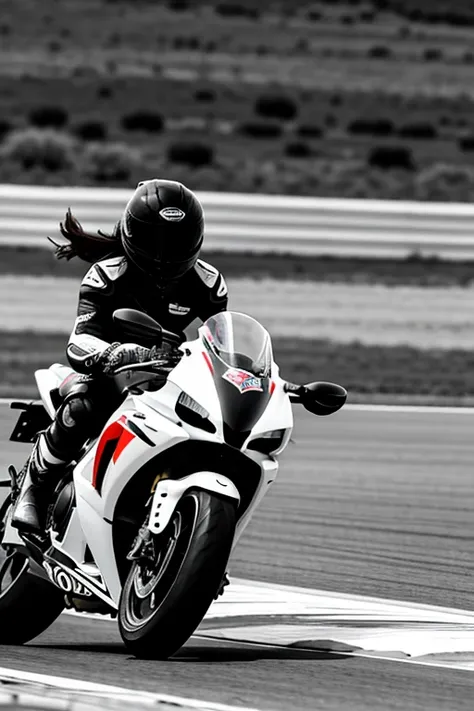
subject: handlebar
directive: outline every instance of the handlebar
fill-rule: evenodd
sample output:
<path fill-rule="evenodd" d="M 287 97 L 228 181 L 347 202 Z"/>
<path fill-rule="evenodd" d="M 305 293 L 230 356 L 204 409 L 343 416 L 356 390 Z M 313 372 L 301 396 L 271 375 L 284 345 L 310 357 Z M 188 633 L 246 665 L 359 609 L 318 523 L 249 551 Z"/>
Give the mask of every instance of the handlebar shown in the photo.
<path fill-rule="evenodd" d="M 114 376 L 126 371 L 131 370 L 144 370 L 148 367 L 161 367 L 169 365 L 169 359 L 164 359 L 156 360 L 147 361 L 136 363 L 128 364 L 124 366 L 121 366 L 113 371 L 110 375 Z"/>

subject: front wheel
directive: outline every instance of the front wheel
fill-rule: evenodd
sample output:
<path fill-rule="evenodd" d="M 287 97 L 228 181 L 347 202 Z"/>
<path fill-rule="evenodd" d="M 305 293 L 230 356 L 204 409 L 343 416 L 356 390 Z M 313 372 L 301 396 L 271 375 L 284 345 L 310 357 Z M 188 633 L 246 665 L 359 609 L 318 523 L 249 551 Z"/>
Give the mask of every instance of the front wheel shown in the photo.
<path fill-rule="evenodd" d="M 136 657 L 166 659 L 179 649 L 193 633 L 203 618 L 216 595 L 225 572 L 235 532 L 236 514 L 236 503 L 202 490 L 191 490 L 181 498 L 166 530 L 154 539 L 156 552 L 153 559 L 139 560 L 132 565 L 121 595 L 118 619 L 121 636 L 127 647 Z"/>
<path fill-rule="evenodd" d="M 32 640 L 48 628 L 64 609 L 64 594 L 50 582 L 30 573 L 28 557 L 21 552 L 10 546 L 0 546 L 0 644 L 20 645 Z M 3 532 L 3 522 L 10 506 L 10 499 L 7 499 L 0 510 L 0 542 Z"/>

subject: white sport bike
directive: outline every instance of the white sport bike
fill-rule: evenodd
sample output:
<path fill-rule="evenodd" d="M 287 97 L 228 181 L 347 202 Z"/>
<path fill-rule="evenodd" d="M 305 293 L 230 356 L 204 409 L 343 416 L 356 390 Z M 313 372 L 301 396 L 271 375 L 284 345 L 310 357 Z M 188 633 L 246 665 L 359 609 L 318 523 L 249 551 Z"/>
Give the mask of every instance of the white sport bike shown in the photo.
<path fill-rule="evenodd" d="M 288 445 L 293 425 L 291 401 L 301 403 L 310 411 L 322 416 L 336 411 L 345 403 L 347 392 L 340 386 L 326 382 L 299 386 L 282 381 L 273 358 L 270 336 L 258 322 L 243 313 L 223 312 L 211 318 L 199 329 L 198 339 L 179 344 L 182 359 L 165 379 L 158 360 L 119 368 L 114 376 L 125 398 L 109 419 L 98 438 L 87 443 L 81 456 L 65 470 L 50 502 L 45 537 L 18 533 L 10 524 L 11 508 L 20 487 L 15 469 L 10 467 L 11 489 L 0 511 L 0 540 L 4 555 L 0 571 L 0 644 L 20 644 L 29 641 L 48 628 L 65 607 L 117 616 L 121 635 L 128 649 L 138 657 L 167 658 L 182 646 L 199 625 L 212 602 L 223 590 L 230 553 L 278 472 L 277 457 Z M 51 422 L 57 408 L 58 387 L 70 369 L 57 364 L 34 373 L 42 400 L 14 405 L 23 410 L 10 439 L 31 442 Z M 168 344 L 176 338 L 143 313 L 122 308 L 113 317 L 126 335 Z"/>

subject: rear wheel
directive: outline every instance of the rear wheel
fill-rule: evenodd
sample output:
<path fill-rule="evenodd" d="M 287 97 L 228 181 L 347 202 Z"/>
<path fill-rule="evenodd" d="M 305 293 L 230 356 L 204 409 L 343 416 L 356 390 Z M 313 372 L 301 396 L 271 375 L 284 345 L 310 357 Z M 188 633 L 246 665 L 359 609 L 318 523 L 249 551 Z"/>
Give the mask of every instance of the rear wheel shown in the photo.
<path fill-rule="evenodd" d="M 118 621 L 121 635 L 128 649 L 137 657 L 158 658 L 167 658 L 182 646 L 198 626 L 216 595 L 225 572 L 235 532 L 235 502 L 201 490 L 191 490 L 182 497 L 165 531 L 154 539 L 154 553 L 150 559 L 137 561 L 132 566 L 123 589 L 119 607 Z"/>
<path fill-rule="evenodd" d="M 64 595 L 60 590 L 46 580 L 32 574 L 30 570 L 29 559 L 26 555 L 11 546 L 1 546 L 0 555 L 0 644 L 23 644 L 35 638 L 49 627 L 58 616 L 64 608 Z M 0 541 L 3 535 L 4 520 L 8 512 L 10 500 L 9 496 L 0 509 Z"/>

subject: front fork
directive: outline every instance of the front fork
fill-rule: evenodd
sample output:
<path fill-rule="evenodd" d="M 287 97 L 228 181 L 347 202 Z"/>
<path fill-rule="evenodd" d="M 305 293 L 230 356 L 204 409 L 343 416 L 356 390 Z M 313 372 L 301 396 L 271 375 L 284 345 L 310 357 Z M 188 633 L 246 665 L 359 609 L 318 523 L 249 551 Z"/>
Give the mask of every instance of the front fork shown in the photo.
<path fill-rule="evenodd" d="M 165 530 L 172 517 L 178 503 L 182 496 L 190 489 L 200 489 L 236 500 L 238 505 L 240 501 L 240 495 L 235 485 L 225 476 L 213 472 L 201 471 L 177 480 L 170 479 L 166 476 L 160 476 L 155 479 L 152 490 L 153 497 L 151 501 L 149 514 L 140 529 L 127 556 L 128 561 L 135 562 L 146 567 L 155 563 L 156 559 L 155 539 Z M 223 594 L 225 587 L 230 583 L 227 571 L 223 577 L 216 598 Z"/>

